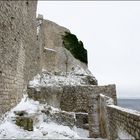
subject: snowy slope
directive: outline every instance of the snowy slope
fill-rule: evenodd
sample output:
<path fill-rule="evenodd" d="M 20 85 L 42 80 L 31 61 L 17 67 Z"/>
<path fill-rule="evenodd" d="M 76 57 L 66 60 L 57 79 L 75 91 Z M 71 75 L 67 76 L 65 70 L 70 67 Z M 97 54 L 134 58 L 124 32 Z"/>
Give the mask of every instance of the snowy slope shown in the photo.
<path fill-rule="evenodd" d="M 70 127 L 66 126 L 60 125 L 51 121 L 46 122 L 45 120 L 44 122 L 44 117 L 42 113 L 41 114 L 41 109 L 42 109 L 44 105 L 43 104 L 39 104 L 39 102 L 28 98 L 28 97 L 24 95 L 24 96 L 20 103 L 14 108 L 9 112 L 7 114 L 5 118 L 2 122 L 0 126 L 0 139 L 40 139 L 86 139 L 88 136 L 88 132 L 87 130 L 79 129 L 75 127 L 72 130 Z M 40 114 L 36 117 L 38 117 L 38 121 L 35 123 L 33 131 L 28 131 L 23 129 L 16 125 L 15 124 L 15 116 L 14 111 L 21 111 L 19 110 L 23 110 L 29 113 L 30 114 L 36 113 Z M 52 107 L 54 111 L 59 109 L 57 109 Z"/>
<path fill-rule="evenodd" d="M 28 98 L 27 95 L 24 95 L 24 96 L 19 104 L 9 112 L 5 115 L 5 119 L 0 123 L 0 139 L 91 139 L 87 137 L 89 136 L 88 131 L 83 129 L 74 127 L 74 128 L 71 129 L 70 127 L 66 126 L 60 125 L 48 119 L 50 121 L 44 121 L 44 115 L 45 114 L 41 113 L 42 108 L 43 110 L 44 104 L 40 104 L 39 102 Z M 34 113 L 38 114 L 37 118 L 38 120 L 34 125 L 34 130 L 32 131 L 28 131 L 21 128 L 15 124 L 15 116 L 14 111 L 20 111 L 23 110 L 29 113 L 30 114 L 34 114 Z M 119 133 L 119 137 L 122 139 L 134 139 L 128 135 L 124 134 L 123 131 L 120 131 Z M 98 138 L 92 138 L 92 140 L 104 140 L 106 139 Z M 59 111 L 59 109 L 52 107 L 50 108 L 54 109 L 51 111 Z"/>

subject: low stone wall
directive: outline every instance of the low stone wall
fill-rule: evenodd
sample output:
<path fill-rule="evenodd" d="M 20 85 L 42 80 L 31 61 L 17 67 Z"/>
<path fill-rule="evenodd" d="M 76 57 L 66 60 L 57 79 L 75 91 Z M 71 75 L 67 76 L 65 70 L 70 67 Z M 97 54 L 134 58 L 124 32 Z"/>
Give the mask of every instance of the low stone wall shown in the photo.
<path fill-rule="evenodd" d="M 119 137 L 119 133 L 118 132 L 121 131 L 125 134 L 130 138 L 140 139 L 140 112 L 135 113 L 137 112 L 131 110 L 127 110 L 123 108 L 115 106 L 111 105 L 113 106 L 107 106 L 107 111 L 109 123 L 109 129 L 111 134 L 114 133 L 115 130 L 117 130 L 118 138 Z"/>
<path fill-rule="evenodd" d="M 101 104 L 100 110 L 101 114 L 100 115 L 101 127 L 102 131 L 101 136 L 104 137 L 108 137 L 109 140 L 113 140 L 117 138 L 118 138 L 122 139 L 124 135 L 126 140 L 126 138 L 131 139 L 140 139 L 140 112 L 135 111 L 133 110 L 122 108 L 118 106 L 113 105 L 113 100 L 110 98 L 105 96 L 101 96 L 100 101 L 100 106 Z"/>

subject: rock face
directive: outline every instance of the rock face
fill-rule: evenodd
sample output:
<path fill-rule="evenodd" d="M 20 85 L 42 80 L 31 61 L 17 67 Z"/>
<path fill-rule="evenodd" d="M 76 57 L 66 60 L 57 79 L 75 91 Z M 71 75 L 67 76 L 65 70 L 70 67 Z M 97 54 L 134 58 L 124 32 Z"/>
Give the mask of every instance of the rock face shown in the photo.
<path fill-rule="evenodd" d="M 7 111 L 17 103 L 21 98 L 23 91 L 23 90 L 27 84 L 28 81 L 39 72 L 39 67 L 38 67 L 40 62 L 38 50 L 39 50 L 39 46 L 37 46 L 36 37 L 36 13 L 37 1 L 0 1 L 1 8 L 0 9 L 0 116 Z"/>
<path fill-rule="evenodd" d="M 43 62 L 43 69 L 47 70 L 49 72 L 55 73 L 61 72 L 65 73 L 69 72 L 68 73 L 72 71 L 78 66 L 83 69 L 84 69 L 86 73 L 91 75 L 90 71 L 88 69 L 87 65 L 79 60 L 75 58 L 74 57 L 69 50 L 68 50 L 64 47 L 63 40 L 62 36 L 65 35 L 65 32 L 70 32 L 69 30 L 51 21 L 47 20 L 43 20 L 42 24 L 40 25 L 40 29 L 43 33 L 44 37 L 44 41 Z M 40 33 L 39 37 L 41 35 Z M 79 53 L 78 51 L 77 53 Z"/>

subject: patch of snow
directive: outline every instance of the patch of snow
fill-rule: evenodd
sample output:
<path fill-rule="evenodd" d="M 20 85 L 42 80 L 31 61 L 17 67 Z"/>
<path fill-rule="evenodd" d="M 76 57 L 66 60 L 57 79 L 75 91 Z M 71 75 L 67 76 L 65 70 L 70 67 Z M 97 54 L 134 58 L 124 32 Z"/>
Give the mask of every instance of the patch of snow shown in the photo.
<path fill-rule="evenodd" d="M 41 76 L 38 74 L 37 74 L 32 81 L 29 82 L 29 85 L 33 87 L 39 87 L 40 85 Z"/>
<path fill-rule="evenodd" d="M 39 34 L 40 30 L 40 26 L 38 26 L 37 29 L 37 36 Z"/>
<path fill-rule="evenodd" d="M 50 51 L 56 52 L 56 50 L 49 48 L 44 47 L 46 48 L 43 49 Z"/>
<path fill-rule="evenodd" d="M 88 115 L 88 113 L 82 112 L 76 112 L 76 114 L 79 114 Z"/>
<path fill-rule="evenodd" d="M 75 130 L 80 137 L 84 138 L 88 138 L 89 136 L 89 131 L 85 129 L 77 128 L 76 126 Z"/>
<path fill-rule="evenodd" d="M 50 139 L 52 138 L 63 139 L 69 139 L 69 138 L 71 139 L 80 138 L 80 136 L 77 136 L 79 135 L 67 126 L 59 125 L 55 123 L 51 122 L 47 123 L 47 124 L 44 122 L 42 122 L 38 128 L 40 131 L 41 129 L 41 132 L 47 131 L 47 133 L 48 133 L 46 137 Z"/>
<path fill-rule="evenodd" d="M 130 140 L 135 140 L 135 138 L 122 130 L 121 128 L 118 132 L 118 136 L 120 140 L 121 139 L 122 140 L 122 139 L 127 140 L 125 139 Z"/>
<path fill-rule="evenodd" d="M 79 75 L 74 72 L 68 73 L 67 74 L 67 75 L 63 73 L 60 73 L 56 75 L 57 74 L 53 74 L 48 72 L 43 69 L 43 70 L 41 74 L 37 74 L 32 81 L 29 82 L 29 87 L 34 87 L 38 90 L 40 90 L 40 87 L 53 86 L 51 87 L 55 86 L 70 85 L 75 85 L 73 86 L 80 85 L 85 85 L 88 83 L 86 83 L 87 81 L 82 80 L 85 78 L 86 78 L 87 75 Z M 80 74 L 79 70 L 78 73 Z M 81 73 L 83 73 L 82 71 Z M 94 80 L 94 77 L 93 78 Z"/>
<path fill-rule="evenodd" d="M 82 139 L 83 136 L 84 138 L 88 135 L 81 136 L 75 131 L 69 127 L 67 126 L 60 125 L 51 121 L 43 121 L 47 119 L 45 118 L 44 120 L 44 115 L 41 111 L 43 107 L 47 105 L 45 104 L 46 105 L 40 104 L 39 103 L 39 102 L 29 99 L 27 96 L 24 96 L 20 103 L 14 108 L 11 111 L 7 113 L 7 115 L 3 121 L 0 126 L 0 139 Z M 28 114 L 36 113 L 40 113 L 39 117 L 38 115 L 38 120 L 34 125 L 34 130 L 32 131 L 28 131 L 21 128 L 15 124 L 15 119 L 13 119 L 15 116 L 14 111 L 24 111 L 23 110 L 29 113 Z M 52 107 L 51 108 L 55 113 L 55 111 L 59 111 L 59 109 Z"/>
<path fill-rule="evenodd" d="M 29 113 L 34 113 L 38 111 L 39 109 L 39 102 L 38 101 L 34 101 L 34 100 L 28 98 L 27 95 L 24 95 L 24 96 L 19 104 L 14 108 L 13 109 L 12 111 L 18 111 L 23 110 Z"/>

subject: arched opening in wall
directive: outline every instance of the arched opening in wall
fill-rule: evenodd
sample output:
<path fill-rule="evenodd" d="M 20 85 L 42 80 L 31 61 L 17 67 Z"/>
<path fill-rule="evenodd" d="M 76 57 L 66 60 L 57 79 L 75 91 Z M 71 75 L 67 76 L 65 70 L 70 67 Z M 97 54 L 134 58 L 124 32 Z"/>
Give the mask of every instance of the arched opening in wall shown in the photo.
<path fill-rule="evenodd" d="M 86 130 L 90 129 L 87 127 L 89 126 L 88 121 L 88 113 L 84 110 L 78 110 L 78 112 L 77 110 L 75 114 L 76 118 L 76 126 L 79 128 L 88 129 Z"/>

